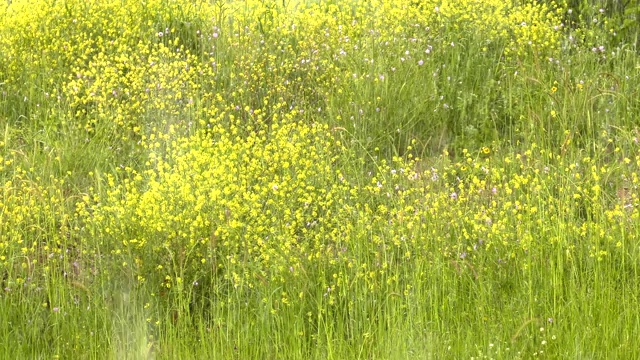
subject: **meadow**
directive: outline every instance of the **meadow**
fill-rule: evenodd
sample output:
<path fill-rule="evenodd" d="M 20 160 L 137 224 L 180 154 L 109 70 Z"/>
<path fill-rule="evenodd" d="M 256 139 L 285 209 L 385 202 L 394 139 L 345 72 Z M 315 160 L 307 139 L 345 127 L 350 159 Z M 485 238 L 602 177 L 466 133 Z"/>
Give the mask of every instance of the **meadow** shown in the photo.
<path fill-rule="evenodd" d="M 13 0 L 0 3 L 0 359 L 640 359 L 640 108 L 640 3 L 635 1 L 370 0 L 209 0 Z"/>

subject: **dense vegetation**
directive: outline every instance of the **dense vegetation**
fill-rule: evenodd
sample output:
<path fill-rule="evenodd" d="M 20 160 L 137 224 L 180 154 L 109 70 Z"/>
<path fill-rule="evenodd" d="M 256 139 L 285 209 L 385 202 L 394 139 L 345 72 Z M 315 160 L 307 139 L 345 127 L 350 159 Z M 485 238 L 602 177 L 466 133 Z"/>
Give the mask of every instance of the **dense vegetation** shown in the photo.
<path fill-rule="evenodd" d="M 329 1 L 69 0 L 15 0 L 0 4 L 0 353 L 8 358 L 221 359 L 286 359 L 640 358 L 640 294 L 640 70 L 638 1 L 546 1 L 458 0 Z"/>

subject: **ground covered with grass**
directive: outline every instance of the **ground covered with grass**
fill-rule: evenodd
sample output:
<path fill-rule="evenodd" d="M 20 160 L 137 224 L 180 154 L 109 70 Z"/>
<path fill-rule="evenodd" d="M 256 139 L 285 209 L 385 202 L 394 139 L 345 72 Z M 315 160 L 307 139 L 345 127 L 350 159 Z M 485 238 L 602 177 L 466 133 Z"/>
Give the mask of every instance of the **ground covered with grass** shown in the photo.
<path fill-rule="evenodd" d="M 638 358 L 640 326 L 640 70 L 638 1 L 536 1 L 460 0 L 327 1 L 71 0 L 14 0 L 0 4 L 0 353 L 6 358 L 221 359 L 421 359 Z"/>

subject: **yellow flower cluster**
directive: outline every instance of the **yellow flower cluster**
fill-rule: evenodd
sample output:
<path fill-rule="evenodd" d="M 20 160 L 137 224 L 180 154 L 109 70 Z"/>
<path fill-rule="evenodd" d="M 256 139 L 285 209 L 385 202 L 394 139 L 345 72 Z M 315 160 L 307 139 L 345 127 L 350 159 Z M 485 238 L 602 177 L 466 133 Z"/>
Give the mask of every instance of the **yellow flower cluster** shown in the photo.
<path fill-rule="evenodd" d="M 58 124 L 74 126 L 92 133 L 97 126 L 115 127 L 112 132 L 126 140 L 132 131 L 136 135 L 148 124 L 172 123 L 192 111 L 194 98 L 198 93 L 197 77 L 213 76 L 213 72 L 202 47 L 202 38 L 210 34 L 207 19 L 215 11 L 205 2 L 148 1 L 123 4 L 103 1 L 82 1 L 71 0 L 62 2 L 30 1 L 13 1 L 10 6 L 0 6 L 0 48 L 3 55 L 2 81 L 5 89 L 13 95 L 24 96 L 25 101 L 34 99 L 57 100 L 56 105 L 33 111 L 45 111 L 44 116 L 54 119 Z"/>
<path fill-rule="evenodd" d="M 148 273 L 160 270 L 170 277 L 199 276 L 208 271 L 229 270 L 224 276 L 236 286 L 253 283 L 260 277 L 267 277 L 269 281 L 282 281 L 281 276 L 293 269 L 300 269 L 303 258 L 326 257 L 323 253 L 330 244 L 338 240 L 340 227 L 334 227 L 333 219 L 343 191 L 332 163 L 336 160 L 329 150 L 338 146 L 328 133 L 326 126 L 305 124 L 297 121 L 291 113 L 267 130 L 265 125 L 243 130 L 242 136 L 236 123 L 229 128 L 217 126 L 207 132 L 174 140 L 152 136 L 143 142 L 151 153 L 144 172 L 139 172 L 125 168 L 123 185 L 114 185 L 113 176 L 109 180 L 111 189 L 102 205 L 96 205 L 88 222 L 96 222 L 93 235 L 113 240 L 111 254 L 133 256 L 141 281 Z M 238 264 L 255 269 L 255 273 L 237 272 Z M 170 142 L 166 149 L 159 142 Z"/>
<path fill-rule="evenodd" d="M 589 245 L 589 255 L 600 260 L 615 248 L 623 245 L 622 239 L 639 215 L 637 194 L 639 157 L 634 160 L 628 159 L 614 165 L 600 165 L 590 157 L 568 162 L 560 155 L 538 148 L 534 145 L 531 150 L 499 160 L 503 165 L 496 167 L 492 165 L 497 159 L 476 159 L 467 154 L 467 161 L 445 166 L 443 174 L 450 179 L 448 184 L 452 201 L 440 205 L 431 210 L 432 216 L 439 216 L 445 224 L 454 224 L 448 231 L 444 228 L 434 229 L 433 235 L 438 238 L 453 231 L 459 244 L 451 247 L 451 239 L 441 238 L 441 244 L 448 244 L 440 249 L 443 253 L 466 258 L 475 256 L 478 248 L 490 249 L 503 260 L 519 258 L 529 251 L 539 251 L 555 244 L 570 259 L 575 247 L 585 248 L 571 241 L 584 238 Z M 443 195 L 435 192 L 426 193 L 427 198 Z M 440 202 L 433 199 L 432 204 Z"/>
<path fill-rule="evenodd" d="M 34 174 L 34 169 L 25 170 L 18 167 L 12 171 L 12 176 L 1 184 L 0 191 L 0 272 L 4 277 L 5 291 L 12 290 L 18 285 L 22 285 L 28 279 L 32 280 L 28 284 L 35 287 L 40 281 L 36 277 L 42 274 L 49 274 L 63 269 L 64 256 L 77 257 L 76 253 L 71 254 L 71 243 L 76 240 L 71 237 L 73 215 L 67 211 L 68 200 L 63 192 L 65 180 L 51 178 L 52 185 L 42 186 L 43 179 Z"/>
<path fill-rule="evenodd" d="M 531 54 L 542 56 L 552 54 L 559 49 L 562 25 L 561 16 L 564 10 L 553 2 L 525 2 L 521 5 L 495 0 L 464 0 L 462 1 L 444 1 L 437 7 L 437 11 L 443 18 L 445 26 L 451 26 L 457 30 L 463 30 L 473 33 L 480 34 L 490 43 L 496 41 L 505 44 L 505 55 L 522 57 Z"/>

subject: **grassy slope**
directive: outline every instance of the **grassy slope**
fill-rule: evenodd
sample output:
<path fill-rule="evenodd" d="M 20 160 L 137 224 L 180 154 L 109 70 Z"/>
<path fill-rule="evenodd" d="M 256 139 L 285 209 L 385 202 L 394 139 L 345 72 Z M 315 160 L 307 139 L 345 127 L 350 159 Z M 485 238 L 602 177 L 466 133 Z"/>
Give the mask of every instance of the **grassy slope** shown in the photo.
<path fill-rule="evenodd" d="M 640 61 L 630 32 L 613 36 L 621 13 L 540 5 L 506 7 L 499 2 L 437 2 L 354 5 L 348 2 L 279 3 L 154 1 L 126 6 L 71 0 L 50 5 L 17 1 L 0 11 L 0 172 L 0 340 L 0 354 L 8 358 L 360 358 L 631 358 L 640 356 L 635 339 L 639 329 L 638 133 Z"/>

